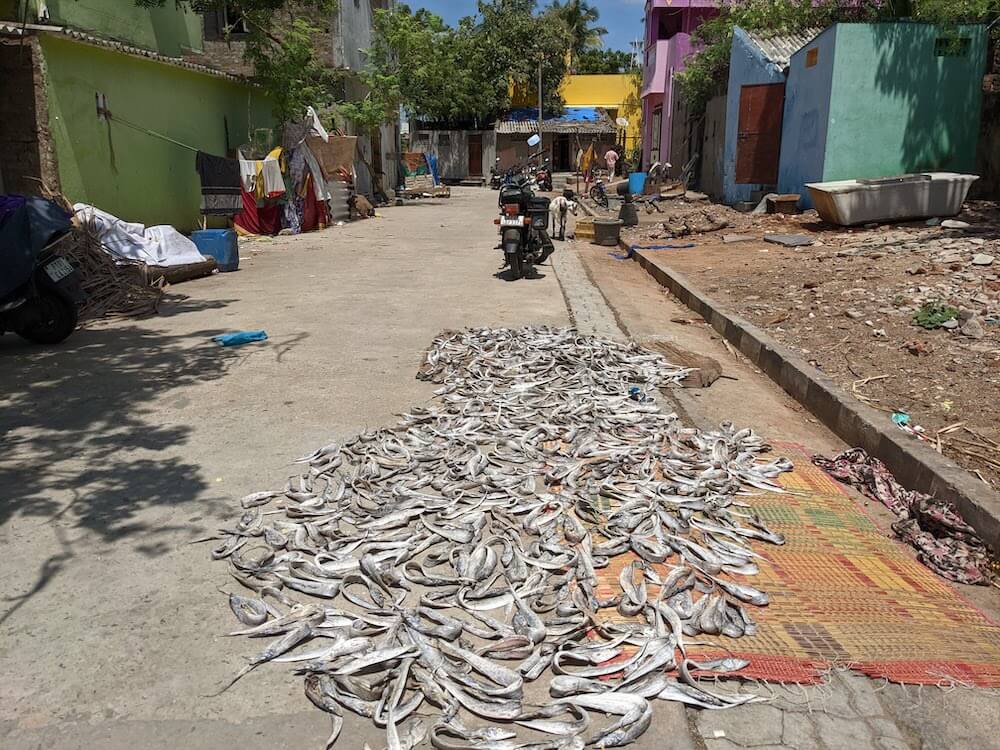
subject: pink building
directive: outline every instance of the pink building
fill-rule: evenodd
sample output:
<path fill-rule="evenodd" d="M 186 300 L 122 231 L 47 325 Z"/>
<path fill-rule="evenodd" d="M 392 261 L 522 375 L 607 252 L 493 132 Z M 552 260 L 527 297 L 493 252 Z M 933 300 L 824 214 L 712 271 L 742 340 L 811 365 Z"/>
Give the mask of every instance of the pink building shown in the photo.
<path fill-rule="evenodd" d="M 646 168 L 655 161 L 670 161 L 673 119 L 677 109 L 674 75 L 684 69 L 686 57 L 692 52 L 691 34 L 702 22 L 718 14 L 717 0 L 646 0 L 644 73 L 642 94 L 644 131 L 643 144 L 643 163 Z"/>

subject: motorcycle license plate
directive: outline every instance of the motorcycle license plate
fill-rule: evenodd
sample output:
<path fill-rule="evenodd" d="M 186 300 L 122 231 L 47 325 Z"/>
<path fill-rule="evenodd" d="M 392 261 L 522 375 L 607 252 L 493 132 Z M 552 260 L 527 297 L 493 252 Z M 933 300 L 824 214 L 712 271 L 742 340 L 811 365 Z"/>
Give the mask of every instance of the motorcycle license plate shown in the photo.
<path fill-rule="evenodd" d="M 44 269 L 50 279 L 54 282 L 58 282 L 73 273 L 74 269 L 72 265 L 64 258 L 57 258 L 46 265 Z"/>
<path fill-rule="evenodd" d="M 515 217 L 501 217 L 501 227 L 522 227 L 524 223 L 524 217 L 520 216 Z"/>

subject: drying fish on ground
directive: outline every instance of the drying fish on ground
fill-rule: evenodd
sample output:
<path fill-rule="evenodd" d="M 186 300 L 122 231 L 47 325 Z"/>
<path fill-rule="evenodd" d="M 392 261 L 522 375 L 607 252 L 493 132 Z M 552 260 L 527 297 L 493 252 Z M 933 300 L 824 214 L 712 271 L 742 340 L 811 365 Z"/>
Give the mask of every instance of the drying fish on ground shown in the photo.
<path fill-rule="evenodd" d="M 736 638 L 756 632 L 751 608 L 768 605 L 768 595 L 745 581 L 758 571 L 753 543 L 784 543 L 754 512 L 753 495 L 760 490 L 782 491 L 775 478 L 792 467 L 786 459 L 762 460 L 768 446 L 750 430 L 724 424 L 714 432 L 691 429 L 656 404 L 657 389 L 680 382 L 689 372 L 638 346 L 584 336 L 570 329 L 528 328 L 445 332 L 434 341 L 417 376 L 439 385 L 434 401 L 403 414 L 397 425 L 326 445 L 298 460 L 306 471 L 281 490 L 247 495 L 239 521 L 219 533 L 212 557 L 228 560 L 231 576 L 251 592 L 229 600 L 244 636 L 270 639 L 223 690 L 268 662 L 288 664 L 304 677 L 306 696 L 334 722 L 329 742 L 355 747 L 342 731 L 345 712 L 355 713 L 386 730 L 388 749 L 411 748 L 426 740 L 439 749 L 625 747 L 647 731 L 657 699 L 716 709 L 758 700 L 754 695 L 714 694 L 691 673 L 731 674 L 747 665 L 734 657 L 699 664 L 687 657 L 687 643 L 702 634 Z M 525 700 L 525 684 L 541 680 L 551 696 L 544 706 Z M 617 592 L 598 591 L 598 570 L 619 568 Z"/>

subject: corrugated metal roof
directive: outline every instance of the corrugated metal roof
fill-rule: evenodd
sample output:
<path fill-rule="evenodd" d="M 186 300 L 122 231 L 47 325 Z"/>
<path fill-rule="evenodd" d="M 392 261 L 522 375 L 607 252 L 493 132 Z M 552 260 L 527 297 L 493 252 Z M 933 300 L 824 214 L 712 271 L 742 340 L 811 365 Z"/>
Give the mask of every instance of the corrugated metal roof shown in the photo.
<path fill-rule="evenodd" d="M 542 124 L 542 132 L 557 133 L 584 133 L 599 134 L 616 132 L 616 126 L 603 109 L 591 107 L 566 107 L 562 116 L 545 118 Z M 498 134 L 532 134 L 538 130 L 538 108 L 518 108 L 510 111 L 497 122 L 495 128 Z"/>
<path fill-rule="evenodd" d="M 150 50 L 136 47 L 114 40 L 94 35 L 68 27 L 46 26 L 31 24 L 23 24 L 0 23 L 0 35 L 15 36 L 22 36 L 27 32 L 35 33 L 40 32 L 66 36 L 79 42 L 114 50 L 132 56 L 144 58 L 209 75 L 236 81 L 243 80 L 240 76 L 228 73 L 215 68 L 186 60 L 182 58 L 169 56 Z"/>
<path fill-rule="evenodd" d="M 764 34 L 752 32 L 746 32 L 751 41 L 760 49 L 765 58 L 782 68 L 788 67 L 792 55 L 808 44 L 822 32 L 822 28 L 810 28 L 793 34 Z"/>

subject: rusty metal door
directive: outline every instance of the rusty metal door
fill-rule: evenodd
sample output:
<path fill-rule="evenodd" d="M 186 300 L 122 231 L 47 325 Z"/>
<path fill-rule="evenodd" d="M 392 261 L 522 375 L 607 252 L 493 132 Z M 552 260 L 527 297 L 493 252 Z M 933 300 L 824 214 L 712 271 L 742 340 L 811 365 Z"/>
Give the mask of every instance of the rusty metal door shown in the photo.
<path fill-rule="evenodd" d="M 483 176 L 482 134 L 477 133 L 470 133 L 468 137 L 468 150 L 469 176 Z"/>
<path fill-rule="evenodd" d="M 736 184 L 753 184 L 772 185 L 777 184 L 785 87 L 784 82 L 774 84 L 750 85 L 741 87 L 739 113 L 736 164 Z"/>

